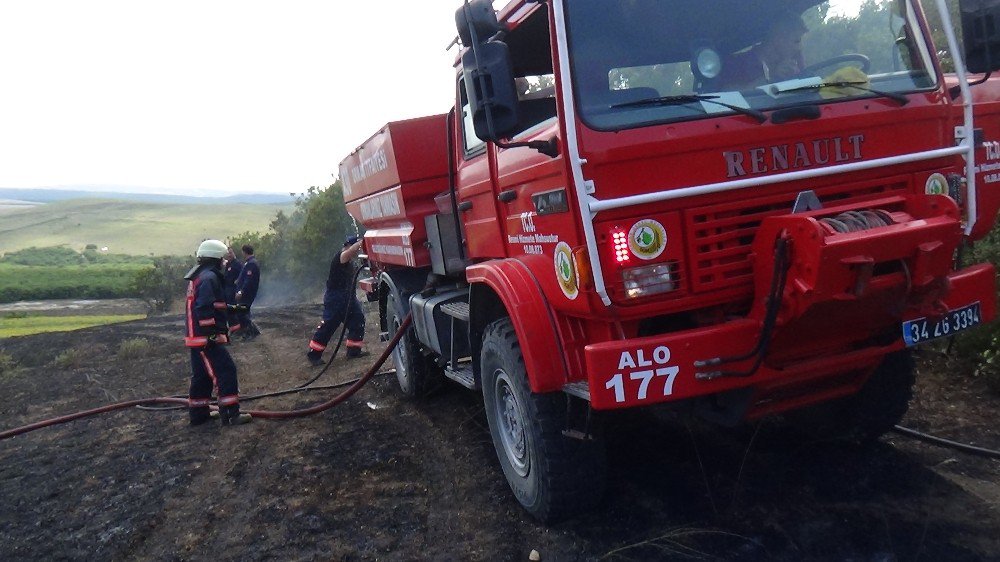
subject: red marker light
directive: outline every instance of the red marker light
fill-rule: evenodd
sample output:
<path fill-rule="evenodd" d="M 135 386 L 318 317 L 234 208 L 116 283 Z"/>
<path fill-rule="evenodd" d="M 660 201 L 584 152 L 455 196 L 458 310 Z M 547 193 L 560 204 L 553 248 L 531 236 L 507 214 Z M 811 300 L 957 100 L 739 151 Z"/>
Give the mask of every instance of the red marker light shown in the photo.
<path fill-rule="evenodd" d="M 612 238 L 616 262 L 620 264 L 628 262 L 630 260 L 630 256 L 628 248 L 628 242 L 626 233 L 620 230 L 616 230 L 612 232 Z"/>

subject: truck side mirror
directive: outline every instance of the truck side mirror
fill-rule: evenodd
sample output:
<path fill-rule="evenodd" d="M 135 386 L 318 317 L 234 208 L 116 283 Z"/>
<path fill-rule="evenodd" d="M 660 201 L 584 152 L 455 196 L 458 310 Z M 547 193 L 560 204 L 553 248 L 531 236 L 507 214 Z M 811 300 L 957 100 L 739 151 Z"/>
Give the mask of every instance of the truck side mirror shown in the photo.
<path fill-rule="evenodd" d="M 473 34 L 475 37 L 475 42 L 484 43 L 493 35 L 502 30 L 492 6 L 492 0 L 472 0 L 458 9 L 455 14 L 457 30 L 463 45 L 468 47 L 473 45 Z"/>
<path fill-rule="evenodd" d="M 973 73 L 982 73 L 1000 69 L 1000 0 L 960 0 L 960 8 L 963 33 L 964 57 L 968 70 Z"/>
<path fill-rule="evenodd" d="M 508 47 L 504 42 L 495 41 L 479 45 L 473 49 L 468 49 L 462 58 L 466 90 L 476 136 L 483 140 L 496 142 L 509 136 L 516 130 L 519 119 L 518 110 L 518 99 Z"/>

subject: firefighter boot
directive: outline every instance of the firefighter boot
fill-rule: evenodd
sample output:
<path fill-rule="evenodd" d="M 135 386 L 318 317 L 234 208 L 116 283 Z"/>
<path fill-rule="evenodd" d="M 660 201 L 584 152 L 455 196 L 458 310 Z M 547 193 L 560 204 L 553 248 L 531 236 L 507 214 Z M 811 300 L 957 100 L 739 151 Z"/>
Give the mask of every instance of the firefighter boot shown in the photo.
<path fill-rule="evenodd" d="M 347 348 L 346 355 L 347 358 L 350 359 L 362 357 L 369 355 L 369 352 L 360 347 L 351 346 Z"/>
<path fill-rule="evenodd" d="M 240 413 L 239 404 L 231 406 L 224 406 L 220 408 L 220 414 L 222 422 L 222 425 L 240 425 L 252 422 L 252 416 L 247 413 Z"/>
<path fill-rule="evenodd" d="M 243 338 L 242 336 L 243 341 L 252 341 L 261 334 L 261 332 L 254 322 L 250 321 L 244 329 Z"/>
<path fill-rule="evenodd" d="M 317 367 L 322 365 L 326 362 L 321 358 L 321 352 L 316 352 L 315 350 L 311 350 L 306 354 L 306 358 L 312 366 Z"/>
<path fill-rule="evenodd" d="M 191 426 L 198 426 L 206 423 L 212 420 L 211 414 L 209 408 L 207 407 L 199 407 L 189 408 L 189 418 Z"/>

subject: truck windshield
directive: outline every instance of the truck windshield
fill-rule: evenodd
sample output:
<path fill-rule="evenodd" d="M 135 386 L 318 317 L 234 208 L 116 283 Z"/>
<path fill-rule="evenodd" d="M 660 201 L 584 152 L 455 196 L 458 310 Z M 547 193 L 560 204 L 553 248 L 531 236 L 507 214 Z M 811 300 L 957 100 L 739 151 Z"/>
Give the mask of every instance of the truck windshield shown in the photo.
<path fill-rule="evenodd" d="M 570 52 L 578 110 L 587 126 L 600 130 L 612 130 L 726 114 L 743 113 L 799 105 L 830 103 L 866 97 L 885 97 L 905 104 L 904 94 L 936 87 L 931 55 L 908 0 L 878 0 L 829 2 L 774 0 L 716 0 L 707 3 L 702 0 L 631 0 L 610 3 L 605 0 L 568 0 L 566 9 Z"/>

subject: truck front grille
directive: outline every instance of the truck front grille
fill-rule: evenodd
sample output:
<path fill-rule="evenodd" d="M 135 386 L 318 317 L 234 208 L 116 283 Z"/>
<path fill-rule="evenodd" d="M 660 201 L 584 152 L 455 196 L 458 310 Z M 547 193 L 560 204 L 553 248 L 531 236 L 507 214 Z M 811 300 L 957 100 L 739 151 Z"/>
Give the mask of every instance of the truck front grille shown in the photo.
<path fill-rule="evenodd" d="M 691 280 L 690 287 L 693 292 L 705 292 L 744 286 L 749 294 L 752 290 L 752 265 L 749 258 L 750 248 L 758 227 L 766 217 L 790 213 L 798 192 L 787 192 L 754 198 L 747 198 L 744 191 L 737 194 L 738 200 L 691 209 L 685 212 L 685 231 L 692 234 L 688 240 L 688 255 L 691 259 Z M 904 178 L 896 178 L 891 182 L 882 181 L 876 184 L 830 186 L 813 189 L 825 206 L 847 204 L 899 193 L 908 189 Z"/>

